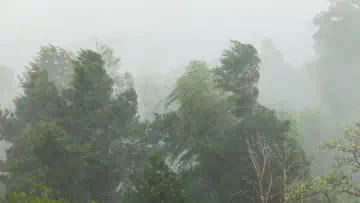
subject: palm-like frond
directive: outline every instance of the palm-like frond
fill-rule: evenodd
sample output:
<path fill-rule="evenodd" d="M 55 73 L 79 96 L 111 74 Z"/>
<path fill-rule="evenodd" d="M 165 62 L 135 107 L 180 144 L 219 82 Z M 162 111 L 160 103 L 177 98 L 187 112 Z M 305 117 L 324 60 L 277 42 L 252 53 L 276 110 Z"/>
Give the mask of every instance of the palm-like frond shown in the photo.
<path fill-rule="evenodd" d="M 212 74 L 205 62 L 199 61 L 191 61 L 189 65 L 186 68 L 186 72 L 177 80 L 175 88 L 166 99 L 166 107 L 172 104 L 177 104 L 181 106 L 177 109 L 177 114 L 180 119 L 180 127 L 177 135 L 171 138 L 173 143 L 168 146 L 173 153 L 173 159 L 185 163 L 193 162 L 194 158 L 202 148 L 203 141 L 213 135 L 221 135 L 227 123 L 226 110 L 227 104 L 224 96 L 214 87 Z"/>

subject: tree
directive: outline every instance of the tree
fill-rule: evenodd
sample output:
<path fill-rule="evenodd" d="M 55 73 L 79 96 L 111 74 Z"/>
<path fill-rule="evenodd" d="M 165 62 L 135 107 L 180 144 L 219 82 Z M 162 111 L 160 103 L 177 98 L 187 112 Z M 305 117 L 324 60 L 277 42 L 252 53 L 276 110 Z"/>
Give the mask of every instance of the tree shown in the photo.
<path fill-rule="evenodd" d="M 2 165 L 2 171 L 7 172 L 3 177 L 9 192 L 29 191 L 31 182 L 43 182 L 59 193 L 59 197 L 65 197 L 75 201 L 84 202 L 91 199 L 106 202 L 111 202 L 115 192 L 121 181 L 126 178 L 126 169 L 131 168 L 132 161 L 140 160 L 144 148 L 137 149 L 138 138 L 143 134 L 144 127 L 138 122 L 137 111 L 137 99 L 136 92 L 131 88 L 120 93 L 114 94 L 113 89 L 114 82 L 105 69 L 101 55 L 91 50 L 81 50 L 76 58 L 72 61 L 73 73 L 69 84 L 60 91 L 49 78 L 48 71 L 33 63 L 26 73 L 22 83 L 24 93 L 14 101 L 16 106 L 14 112 L 2 111 L 1 128 L 4 139 L 9 141 L 13 144 L 7 152 L 8 158 Z M 66 179 L 64 174 L 71 174 Z"/>
<path fill-rule="evenodd" d="M 113 86 L 114 88 L 114 94 L 118 94 L 127 90 L 131 88 L 134 88 L 134 79 L 132 75 L 128 72 L 121 73 L 120 70 L 121 70 L 120 65 L 121 59 L 115 56 L 115 51 L 109 46 L 105 44 L 98 42 L 96 42 L 96 46 L 97 52 L 101 55 L 103 60 L 104 60 L 104 65 L 105 69 L 111 78 L 114 82 Z"/>
<path fill-rule="evenodd" d="M 59 47 L 52 45 L 48 45 L 46 46 L 42 46 L 38 55 L 34 60 L 34 62 L 30 65 L 33 67 L 37 66 L 40 70 L 48 72 L 48 80 L 53 82 L 58 89 L 60 91 L 69 85 L 73 69 L 72 65 L 72 61 L 73 57 L 72 53 L 65 50 Z"/>
<path fill-rule="evenodd" d="M 340 153 L 336 158 L 338 171 L 332 172 L 325 176 L 316 177 L 311 180 L 298 183 L 290 186 L 287 192 L 287 202 L 308 202 L 312 199 L 325 198 L 328 203 L 336 202 L 340 194 L 347 194 L 347 202 L 357 201 L 360 196 L 359 188 L 355 181 L 358 179 L 355 174 L 359 172 L 360 165 L 358 160 L 359 158 L 360 125 L 358 123 L 355 128 L 345 131 L 345 143 L 331 139 L 318 145 L 323 149 L 335 149 Z M 356 198 L 349 198 L 349 196 Z"/>
<path fill-rule="evenodd" d="M 227 189 L 234 194 L 239 194 L 240 198 L 248 197 L 258 197 L 255 201 L 259 200 L 264 202 L 273 201 L 278 202 L 284 199 L 283 195 L 288 183 L 299 177 L 303 177 L 304 171 L 294 170 L 302 167 L 286 168 L 291 163 L 303 164 L 306 169 L 307 163 L 304 152 L 294 139 L 296 137 L 287 137 L 292 123 L 288 120 L 280 120 L 275 111 L 267 108 L 257 103 L 257 98 L 259 93 L 257 89 L 257 83 L 259 79 L 259 66 L 260 60 L 258 56 L 257 51 L 253 46 L 243 44 L 238 42 L 234 42 L 230 50 L 225 50 L 221 61 L 221 65 L 214 70 L 217 86 L 223 91 L 230 93 L 228 98 L 232 103 L 233 114 L 238 120 L 233 129 L 233 133 L 226 134 L 225 157 L 232 157 L 236 154 L 240 165 L 233 165 L 238 171 L 242 171 L 242 174 L 224 173 L 225 176 L 239 177 L 237 180 L 244 186 L 236 185 Z M 262 163 L 262 166 L 254 168 L 254 162 Z M 258 172 L 266 170 L 267 172 L 266 178 Z M 260 161 L 252 155 L 255 151 L 261 159 Z M 258 192 L 252 190 L 255 181 Z M 283 161 L 278 163 L 278 157 L 282 157 Z M 231 199 L 231 201 L 240 201 L 242 199 Z M 250 198 L 245 198 L 242 201 L 248 201 Z M 246 137 L 252 137 L 252 142 Z M 239 191 L 233 191 L 235 187 Z M 259 147 L 255 147 L 256 142 Z M 270 198 L 270 194 L 275 198 Z M 259 140 L 263 140 L 262 142 L 258 143 Z M 294 135 L 298 132 L 292 132 Z M 270 142 L 263 142 L 267 140 Z"/>
<path fill-rule="evenodd" d="M 174 103 L 178 105 L 177 115 L 181 123 L 178 124 L 184 127 L 177 129 L 181 130 L 179 136 L 172 137 L 173 141 L 169 143 L 171 144 L 169 148 L 173 148 L 173 158 L 178 158 L 179 154 L 184 152 L 184 150 L 189 150 L 190 145 L 192 149 L 197 150 L 196 143 L 200 143 L 199 138 L 204 139 L 208 136 L 212 135 L 211 131 L 221 129 L 225 124 L 227 122 L 225 118 L 225 100 L 221 97 L 219 97 L 219 93 L 214 90 L 213 78 L 210 71 L 205 62 L 201 61 L 191 61 L 186 68 L 186 72 L 177 80 L 175 89 L 171 92 L 167 98 L 165 106 L 166 108 L 170 105 Z M 189 156 L 183 157 L 187 159 L 191 157 L 192 152 L 188 151 Z M 195 155 L 198 152 L 194 152 Z"/>
<path fill-rule="evenodd" d="M 257 178 L 246 146 L 246 135 L 251 135 L 255 137 L 264 136 L 279 143 L 289 130 L 289 121 L 279 121 L 274 111 L 258 104 L 256 100 L 258 95 L 257 84 L 260 58 L 258 58 L 256 49 L 252 46 L 233 41 L 230 48 L 225 50 L 220 65 L 213 70 L 209 70 L 204 62 L 198 61 L 192 61 L 187 68 L 186 72 L 177 81 L 175 89 L 168 97 L 168 104 L 177 103 L 179 107 L 176 112 L 158 116 L 155 120 L 159 128 L 157 134 L 166 139 L 164 149 L 172 156 L 174 161 L 178 161 L 178 169 L 186 184 L 186 192 L 195 202 L 245 202 L 249 200 L 246 196 L 256 197 L 256 193 L 253 189 L 252 184 Z M 282 171 L 278 165 L 273 171 L 275 176 Z M 288 177 L 298 176 L 297 172 Z M 272 190 L 279 186 L 274 184 Z"/>
<path fill-rule="evenodd" d="M 160 202 L 167 203 L 183 203 L 187 200 L 184 193 L 183 184 L 180 178 L 173 172 L 158 155 L 151 156 L 150 162 L 146 164 L 142 175 L 132 175 L 131 178 L 134 184 L 134 187 L 132 191 L 129 191 L 129 202 L 140 203 Z"/>
<path fill-rule="evenodd" d="M 131 164 L 124 164 L 132 161 L 131 148 L 131 143 L 136 141 L 142 132 L 139 126 L 137 115 L 137 99 L 136 92 L 131 88 L 115 96 L 114 98 L 112 90 L 113 81 L 104 68 L 104 62 L 99 54 L 89 51 L 85 51 L 80 52 L 77 62 L 75 60 L 74 79 L 71 84 L 72 88 L 67 91 L 65 95 L 70 104 L 69 109 L 72 120 L 65 122 L 67 127 L 74 136 L 75 143 L 81 145 L 89 145 L 90 149 L 90 153 L 86 156 L 85 161 L 89 167 L 87 176 L 84 180 L 84 184 L 94 200 L 111 202 L 113 193 L 118 186 L 123 174 L 123 170 Z M 130 140 L 131 142 L 125 143 Z"/>
<path fill-rule="evenodd" d="M 3 139 L 11 143 L 11 147 L 6 151 L 7 159 L 2 165 L 1 170 L 6 173 L 2 178 L 7 187 L 7 193 L 27 191 L 30 189 L 28 183 L 34 182 L 42 182 L 46 180 L 45 174 L 47 169 L 33 153 L 34 148 L 32 142 L 35 136 L 43 136 L 37 134 L 43 131 L 46 135 L 53 130 L 46 128 L 53 126 L 38 123 L 41 121 L 54 121 L 55 123 L 64 116 L 63 108 L 66 106 L 64 100 L 59 96 L 58 91 L 54 83 L 49 81 L 47 70 L 42 69 L 34 62 L 24 75 L 24 79 L 20 82 L 24 93 L 15 99 L 15 108 L 12 113 L 7 110 L 3 111 L 2 117 L 0 125 L 2 130 L 1 134 Z M 60 131 L 53 129 L 56 132 L 62 133 Z M 43 138 L 48 138 L 44 134 Z"/>
<path fill-rule="evenodd" d="M 282 202 L 286 202 L 286 192 L 291 185 L 305 179 L 308 173 L 308 169 L 309 163 L 306 158 L 305 154 L 297 144 L 293 137 L 287 136 L 282 143 L 278 144 L 275 142 L 267 139 L 263 136 L 256 138 L 250 136 L 246 139 L 246 143 L 249 155 L 252 162 L 252 165 L 257 177 L 256 181 L 253 182 L 253 187 L 256 192 L 258 200 L 264 203 L 270 201 L 275 198 Z M 278 166 L 280 170 L 280 173 L 276 173 L 274 166 Z M 256 202 L 256 198 L 248 197 L 251 201 Z"/>
<path fill-rule="evenodd" d="M 44 185 L 40 184 L 35 184 L 33 188 L 30 192 L 26 193 L 25 192 L 19 193 L 14 192 L 11 196 L 6 202 L 7 203 L 16 203 L 20 202 L 35 203 L 69 203 L 70 201 L 66 199 L 60 198 L 62 199 L 58 199 L 53 197 L 54 193 L 53 190 L 52 190 Z M 89 201 L 89 203 L 97 203 L 99 202 L 93 201 Z"/>
<path fill-rule="evenodd" d="M 221 61 L 221 66 L 215 68 L 214 70 L 215 82 L 217 87 L 224 91 L 232 94 L 231 98 L 233 99 L 236 104 L 235 114 L 238 118 L 242 112 L 245 110 L 252 112 L 252 108 L 256 103 L 259 92 L 257 87 L 257 83 L 260 77 L 259 71 L 259 67 L 260 59 L 257 50 L 252 45 L 248 44 L 243 44 L 237 41 L 231 41 L 231 48 L 223 52 L 223 58 L 219 60 Z"/>
<path fill-rule="evenodd" d="M 346 176 L 337 174 L 333 172 L 325 176 L 320 176 L 316 177 L 311 180 L 298 183 L 290 185 L 286 193 L 286 202 L 293 203 L 305 203 L 309 202 L 318 201 L 332 203 L 338 201 L 337 195 L 341 194 L 349 194 L 355 196 L 359 196 L 360 194 L 355 184 L 350 180 Z M 351 202 L 349 198 L 346 202 Z"/>
<path fill-rule="evenodd" d="M 273 177 L 271 169 L 271 160 L 272 150 L 270 146 L 266 142 L 265 138 L 255 140 L 251 135 L 246 141 L 247 146 L 250 158 L 252 162 L 255 173 L 256 173 L 257 179 L 254 184 L 254 189 L 256 192 L 260 201 L 263 203 L 267 203 L 276 195 L 272 194 L 273 181 Z M 254 198 L 248 197 L 251 201 L 256 202 Z"/>
<path fill-rule="evenodd" d="M 334 116 L 339 119 L 346 120 L 349 114 L 357 107 L 360 97 L 356 88 L 359 84 L 356 77 L 359 73 L 359 69 L 360 61 L 357 55 L 360 42 L 358 38 L 360 31 L 360 15 L 359 2 L 351 0 L 343 0 L 341 1 L 332 1 L 328 10 L 321 13 L 315 17 L 313 21 L 318 30 L 313 37 L 315 41 L 315 47 L 318 57 L 310 67 L 310 72 L 318 88 L 318 92 L 321 96 Z"/>
<path fill-rule="evenodd" d="M 212 203 L 219 202 L 247 202 L 251 196 L 256 200 L 265 200 L 264 195 L 257 196 L 254 186 L 254 182 L 267 184 L 272 176 L 272 184 L 268 187 L 274 196 L 269 203 L 282 201 L 287 185 L 301 175 L 299 163 L 304 160 L 302 149 L 294 139 L 287 136 L 297 134 L 296 129 L 291 130 L 291 123 L 285 118 L 280 118 L 275 111 L 257 103 L 260 59 L 254 46 L 232 41 L 230 48 L 224 51 L 218 67 L 210 69 L 204 61 L 191 61 L 186 68 L 186 72 L 176 80 L 175 87 L 165 100 L 165 105 L 177 110 L 154 114 L 154 120 L 139 122 L 137 94 L 130 84 L 126 87 L 117 84 L 119 61 L 108 46 L 98 46 L 98 53 L 90 50 L 81 50 L 71 61 L 72 72 L 66 86 L 59 88 L 47 69 L 51 70 L 51 66 L 44 68 L 33 62 L 24 75 L 22 82 L 23 94 L 16 99 L 14 111 L 0 110 L 0 132 L 3 138 L 11 142 L 12 146 L 7 152 L 9 159 L 0 163 L 0 169 L 7 174 L 0 176 L 8 187 L 8 199 L 12 192 L 27 192 L 31 190 L 30 182 L 38 182 L 46 184 L 57 193 L 55 198 L 67 198 L 73 201 L 84 202 L 91 200 L 111 203 L 116 195 L 120 196 L 122 201 L 153 202 L 162 200 L 169 202 L 185 202 L 189 197 L 192 201 Z M 249 156 L 249 151 L 257 153 L 261 151 L 261 147 L 255 145 L 261 137 L 268 141 L 264 143 L 268 153 L 262 153 L 266 158 L 267 175 L 260 178 L 253 163 L 261 161 L 261 156 Z M 161 152 L 151 159 L 149 164 L 144 163 L 156 150 Z"/>

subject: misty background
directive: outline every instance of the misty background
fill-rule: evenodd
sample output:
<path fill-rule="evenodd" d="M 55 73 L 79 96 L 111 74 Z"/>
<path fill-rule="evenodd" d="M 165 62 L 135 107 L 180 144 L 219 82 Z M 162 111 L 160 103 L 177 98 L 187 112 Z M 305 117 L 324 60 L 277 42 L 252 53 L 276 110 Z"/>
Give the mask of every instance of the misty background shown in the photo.
<path fill-rule="evenodd" d="M 194 57 L 211 62 L 215 62 L 218 55 L 227 44 L 229 39 L 238 39 L 247 43 L 251 43 L 260 48 L 261 42 L 265 39 L 272 39 L 275 45 L 283 54 L 286 61 L 297 68 L 314 56 L 312 37 L 316 29 L 312 23 L 312 19 L 318 12 L 327 8 L 328 4 L 327 0 L 306 0 L 302 1 L 284 0 L 277 0 L 273 1 L 261 0 L 248 1 L 242 0 L 208 1 L 202 0 L 192 1 L 188 0 L 182 1 L 123 1 L 82 1 L 84 0 L 53 2 L 42 0 L 29 1 L 11 0 L 1 0 L 0 24 L 1 28 L 0 36 L 2 50 L 0 55 L 2 63 L 20 73 L 38 50 L 40 45 L 52 44 L 66 48 L 89 47 L 94 46 L 93 37 L 97 37 L 112 45 L 123 60 L 123 67 L 132 71 L 166 71 L 185 64 Z"/>
<path fill-rule="evenodd" d="M 324 0 L 306 0 L 302 1 L 284 0 L 256 0 L 252 1 L 238 0 L 212 1 L 205 0 L 163 1 L 159 0 L 155 1 L 86 1 L 80 0 L 55 2 L 43 0 L 30 1 L 20 0 L 1 0 L 0 13 L 0 64 L 12 69 L 14 77 L 20 76 L 24 69 L 38 52 L 40 46 L 50 44 L 74 51 L 80 48 L 86 48 L 95 49 L 97 39 L 111 46 L 121 58 L 121 69 L 128 71 L 133 74 L 138 84 L 142 82 L 142 78 L 146 77 L 153 81 L 160 82 L 164 77 L 157 78 L 153 76 L 161 74 L 175 81 L 170 75 L 185 66 L 190 60 L 197 59 L 206 61 L 213 67 L 218 64 L 218 57 L 231 39 L 235 39 L 252 44 L 259 49 L 262 62 L 260 70 L 261 78 L 259 84 L 260 95 L 259 101 L 266 105 L 274 105 L 278 103 L 285 103 L 298 110 L 302 110 L 307 107 L 322 106 L 310 80 L 305 64 L 315 58 L 312 38 L 317 28 L 313 25 L 312 20 L 318 13 L 328 7 L 328 2 Z M 278 71 L 284 73 L 279 76 Z"/>
<path fill-rule="evenodd" d="M 191 0 L 175 1 L 157 0 L 153 1 L 139 0 L 105 0 L 101 1 L 79 0 L 48 1 L 44 0 L 0 0 L 0 63 L 1 69 L 0 82 L 6 90 L 0 97 L 0 107 L 13 108 L 12 100 L 22 91 L 13 88 L 18 81 L 17 77 L 21 75 L 39 51 L 41 46 L 49 44 L 75 52 L 82 48 L 97 49 L 97 41 L 110 46 L 120 58 L 120 70 L 129 72 L 134 76 L 135 88 L 139 97 L 140 115 L 144 118 L 153 119 L 153 109 L 157 108 L 158 102 L 169 94 L 174 86 L 177 78 L 183 73 L 189 61 L 196 59 L 206 61 L 211 69 L 217 66 L 222 52 L 229 44 L 229 40 L 237 40 L 243 43 L 254 45 L 259 52 L 260 60 L 259 103 L 276 110 L 279 118 L 292 120 L 292 129 L 302 135 L 298 141 L 308 155 L 318 161 L 324 161 L 311 171 L 313 176 L 322 175 L 330 171 L 333 158 L 331 153 L 324 153 L 316 147 L 321 141 L 342 136 L 344 128 L 356 122 L 360 111 L 355 110 L 358 103 L 355 79 L 348 82 L 351 88 L 341 86 L 344 76 L 338 77 L 337 72 L 316 72 L 314 68 L 325 66 L 320 53 L 328 57 L 328 64 L 335 66 L 342 63 L 345 57 L 331 58 L 331 54 L 316 47 L 314 37 L 319 28 L 314 25 L 314 17 L 329 8 L 329 0 L 254 0 L 250 1 L 240 0 Z M 333 96 L 338 89 L 324 86 L 332 83 L 345 90 L 340 94 Z M 5 151 L 0 149 L 0 158 L 5 159 Z M 354 71 L 359 63 L 355 61 L 352 66 Z M 358 72 L 344 72 L 350 76 Z M 10 145 L 5 143 L 1 146 L 4 149 Z"/>

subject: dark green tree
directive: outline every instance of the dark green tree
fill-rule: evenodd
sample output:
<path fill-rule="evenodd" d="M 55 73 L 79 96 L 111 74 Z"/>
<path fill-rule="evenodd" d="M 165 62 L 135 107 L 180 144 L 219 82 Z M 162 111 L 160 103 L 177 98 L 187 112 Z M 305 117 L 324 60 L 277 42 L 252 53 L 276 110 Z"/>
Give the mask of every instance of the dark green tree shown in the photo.
<path fill-rule="evenodd" d="M 266 140 L 265 146 L 273 147 L 274 143 L 278 150 L 282 153 L 287 145 L 287 151 L 293 158 L 295 162 L 298 159 L 304 159 L 304 152 L 296 142 L 293 137 L 288 137 L 290 130 L 291 124 L 289 120 L 280 120 L 277 116 L 275 111 L 260 105 L 257 101 L 259 93 L 257 85 L 260 78 L 259 69 L 260 60 L 256 48 L 251 45 L 241 43 L 236 41 L 232 41 L 232 45 L 230 49 L 224 51 L 221 60 L 221 65 L 215 68 L 214 72 L 216 85 L 219 89 L 227 94 L 230 105 L 230 111 L 233 117 L 236 121 L 226 134 L 223 143 L 223 158 L 226 162 L 231 163 L 234 156 L 237 157 L 238 164 L 233 164 L 229 166 L 230 170 L 224 171 L 220 180 L 223 198 L 230 198 L 226 201 L 262 201 L 262 197 L 257 192 L 252 189 L 254 185 L 258 181 L 259 177 L 254 169 L 254 162 L 246 144 L 249 137 Z M 273 198 L 270 200 L 276 202 L 284 198 L 284 180 L 281 175 L 283 171 L 281 165 L 275 161 L 271 161 L 271 171 L 263 181 L 267 182 L 272 181 L 270 177 L 277 177 L 270 187 Z M 300 171 L 289 171 L 286 179 L 291 179 L 291 177 L 298 177 Z M 308 164 L 307 160 L 302 160 L 305 169 Z M 271 156 L 268 158 L 276 160 L 277 156 Z M 234 182 L 234 177 L 237 177 L 238 182 Z"/>
<path fill-rule="evenodd" d="M 143 174 L 135 174 L 131 176 L 131 179 L 134 184 L 134 188 L 131 189 L 128 194 L 129 202 L 138 203 L 150 203 L 154 202 L 173 203 L 184 203 L 186 200 L 182 181 L 175 172 L 173 172 L 158 155 L 153 155 L 150 159 L 149 163 L 146 164 L 144 169 Z"/>
<path fill-rule="evenodd" d="M 70 104 L 68 108 L 71 120 L 65 121 L 66 129 L 70 130 L 69 134 L 74 135 L 74 141 L 79 145 L 89 146 L 90 153 L 84 158 L 85 162 L 88 166 L 87 170 L 88 172 L 87 176 L 84 180 L 84 187 L 88 190 L 91 195 L 91 199 L 99 201 L 111 202 L 113 194 L 118 186 L 126 168 L 132 166 L 130 165 L 133 155 L 131 149 L 132 143 L 137 141 L 138 137 L 142 134 L 137 115 L 137 96 L 133 88 L 131 88 L 113 97 L 113 81 L 104 68 L 104 62 L 99 54 L 91 51 L 82 51 L 75 63 L 74 73 L 74 79 L 71 84 L 73 87 L 64 94 Z"/>
<path fill-rule="evenodd" d="M 190 63 L 184 75 L 178 79 L 176 87 L 168 98 L 168 103 L 176 103 L 180 106 L 175 114 L 171 113 L 156 117 L 155 122 L 159 128 L 157 134 L 165 139 L 165 151 L 172 156 L 174 163 L 178 163 L 180 174 L 184 176 L 184 180 L 186 184 L 186 192 L 193 201 L 200 202 L 247 202 L 251 199 L 256 200 L 257 195 L 253 188 L 253 183 L 257 178 L 246 145 L 246 136 L 264 136 L 271 141 L 276 141 L 281 149 L 281 144 L 289 130 L 289 122 L 279 120 L 274 111 L 258 104 L 256 100 L 258 95 L 257 84 L 259 77 L 259 60 L 256 49 L 252 46 L 233 41 L 230 49 L 225 50 L 220 65 L 212 71 L 208 69 L 205 63 L 196 61 Z M 273 176 L 279 177 L 281 170 L 278 164 L 273 166 Z M 289 142 L 295 144 L 291 153 L 302 152 L 295 142 Z M 279 184 L 274 184 L 271 189 L 276 193 L 279 188 Z M 283 196 L 279 196 L 272 201 L 277 201 Z"/>
<path fill-rule="evenodd" d="M 1 135 L 4 140 L 10 142 L 12 146 L 6 151 L 7 159 L 4 163 L 3 161 L 1 170 L 6 173 L 2 178 L 3 182 L 6 184 L 8 193 L 17 192 L 28 191 L 30 187 L 29 183 L 34 182 L 45 182 L 47 178 L 45 176 L 47 169 L 46 165 L 51 163 L 41 162 L 34 153 L 35 147 L 32 141 L 42 137 L 46 139 L 50 132 L 62 132 L 52 128 L 47 129 L 47 127 L 54 126 L 38 123 L 42 121 L 52 121 L 56 123 L 64 117 L 65 101 L 59 96 L 58 91 L 54 83 L 49 81 L 49 76 L 46 70 L 33 63 L 26 73 L 21 81 L 23 92 L 20 96 L 15 99 L 15 107 L 14 111 L 2 110 L 2 117 L 0 125 L 2 130 Z"/>
<path fill-rule="evenodd" d="M 67 87 L 63 87 L 61 95 L 55 84 L 49 77 L 48 71 L 33 63 L 26 73 L 22 83 L 24 93 L 15 100 L 16 107 L 13 113 L 7 110 L 1 111 L 2 118 L 0 124 L 1 134 L 5 140 L 9 141 L 13 144 L 7 152 L 8 158 L 2 165 L 2 171 L 8 173 L 2 177 L 7 185 L 8 193 L 30 191 L 30 182 L 38 182 L 46 184 L 59 193 L 59 197 L 65 197 L 73 201 L 85 202 L 90 199 L 105 202 L 111 202 L 118 186 L 126 177 L 126 169 L 131 168 L 134 158 L 140 159 L 145 147 L 136 148 L 144 129 L 138 120 L 137 111 L 137 94 L 131 87 L 120 93 L 114 93 L 113 86 L 114 82 L 105 69 L 103 60 L 100 54 L 89 50 L 81 50 L 76 59 L 72 60 L 73 73 Z"/>
<path fill-rule="evenodd" d="M 230 98 L 235 102 L 236 106 L 234 112 L 237 117 L 244 116 L 244 111 L 252 111 L 256 103 L 259 92 L 257 86 L 260 77 L 259 70 L 260 59 L 257 52 L 256 48 L 249 44 L 243 44 L 237 41 L 231 41 L 232 46 L 228 49 L 223 52 L 223 57 L 219 60 L 221 61 L 221 65 L 215 68 L 214 73 L 216 85 L 220 89 L 225 92 L 231 94 Z"/>

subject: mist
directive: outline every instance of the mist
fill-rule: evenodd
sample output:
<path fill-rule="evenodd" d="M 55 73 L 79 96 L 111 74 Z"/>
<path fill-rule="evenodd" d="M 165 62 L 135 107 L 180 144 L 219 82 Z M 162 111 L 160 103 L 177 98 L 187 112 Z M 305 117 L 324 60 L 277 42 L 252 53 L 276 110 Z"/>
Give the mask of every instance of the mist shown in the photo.
<path fill-rule="evenodd" d="M 97 37 L 112 45 L 124 61 L 123 67 L 133 71 L 150 69 L 162 71 L 183 65 L 193 58 L 199 58 L 210 62 L 215 62 L 218 55 L 227 44 L 229 39 L 236 39 L 259 46 L 264 39 L 272 39 L 278 48 L 284 53 L 284 57 L 292 64 L 299 66 L 306 60 L 313 56 L 311 37 L 316 29 L 312 24 L 311 19 L 321 10 L 327 9 L 327 1 L 280 1 L 270 3 L 266 1 L 235 1 L 229 0 L 221 2 L 217 1 L 184 1 L 178 2 L 158 1 L 153 2 L 139 1 L 106 1 L 102 2 L 90 1 L 63 1 L 59 3 L 38 0 L 30 2 L 24 1 L 2 1 L 2 11 L 0 15 L 2 50 L 2 63 L 14 69 L 19 73 L 38 50 L 40 45 L 51 44 L 67 48 L 90 46 L 94 46 L 93 38 Z"/>
<path fill-rule="evenodd" d="M 358 156 L 355 152 L 338 147 L 347 140 L 348 129 L 353 129 L 350 142 L 354 144 L 358 131 L 360 95 L 357 90 L 360 60 L 358 59 L 360 26 L 359 2 L 348 0 L 330 0 L 304 1 L 282 0 L 169 1 L 122 0 L 86 1 L 0 0 L 0 109 L 1 161 L 0 168 L 8 182 L 1 180 L 6 189 L 1 189 L 5 200 L 10 192 L 28 191 L 25 181 L 40 181 L 58 190 L 62 197 L 84 200 L 132 202 L 143 200 L 126 199 L 140 193 L 130 171 L 135 171 L 141 179 L 147 179 L 143 174 L 150 173 L 147 163 L 166 171 L 168 165 L 174 172 L 172 182 L 183 181 L 185 194 L 193 202 L 224 202 L 239 190 L 248 190 L 249 182 L 233 171 L 249 170 L 243 173 L 258 181 L 256 188 L 268 184 L 269 191 L 276 191 L 275 186 L 259 177 L 256 167 L 245 168 L 244 163 L 254 163 L 262 159 L 264 167 L 275 162 L 265 163 L 266 153 L 285 161 L 281 150 L 291 145 L 286 153 L 293 153 L 297 169 L 304 171 L 291 171 L 294 184 L 316 184 L 317 178 L 328 178 L 331 174 L 342 175 L 349 168 L 340 168 L 335 149 Z M 97 189 L 91 185 L 97 182 L 89 177 L 106 172 L 88 167 L 88 159 L 74 171 L 65 168 L 83 159 L 76 156 L 81 152 L 99 162 L 90 162 L 100 167 L 110 156 L 112 148 L 118 150 L 121 158 L 113 160 L 113 183 L 110 187 L 105 176 L 96 178 L 105 188 Z M 64 158 L 59 161 L 61 172 L 43 163 L 45 160 L 58 160 L 44 145 L 50 145 L 43 136 L 75 137 L 53 142 L 64 147 Z M 73 89 L 92 88 L 81 78 L 81 71 L 91 71 L 95 80 L 104 89 L 93 91 L 100 98 L 93 102 Z M 275 199 L 266 201 L 261 196 L 250 198 L 245 194 L 235 201 L 270 202 L 281 202 L 298 191 L 287 192 L 288 183 L 285 175 Z M 65 183 L 52 182 L 59 173 L 69 173 L 80 176 L 78 171 L 87 171 L 90 182 L 77 183 L 69 181 Z M 227 163 L 209 152 L 210 147 L 229 159 L 233 156 L 242 157 L 229 173 Z M 350 200 L 335 189 L 325 193 L 331 195 L 328 202 Z M 286 162 L 280 162 L 265 176 L 273 178 Z M 98 135 L 112 132 L 121 138 L 109 138 L 106 142 Z M 21 176 L 20 174 L 32 174 L 34 165 L 46 175 Z M 96 111 L 85 109 L 100 101 L 103 106 Z M 360 180 L 358 172 L 352 171 L 351 178 L 358 185 Z M 167 202 L 186 202 L 177 195 Z M 72 123 L 66 119 L 81 123 L 88 119 L 93 126 Z M 316 198 L 308 202 L 320 202 L 322 193 L 318 191 Z M 164 161 L 163 165 L 151 158 L 155 154 Z M 23 157 L 35 157 L 31 166 Z M 73 193 L 66 190 L 64 184 L 72 184 Z M 261 145 L 263 137 L 269 140 L 269 146 Z M 80 139 L 78 133 L 94 137 Z M 238 134 L 252 135 L 248 138 L 239 138 Z M 237 184 L 228 177 L 240 178 Z M 106 88 L 112 92 L 107 101 Z M 117 117 L 111 114 L 112 110 L 122 115 Z M 40 154 L 51 154 L 49 158 L 43 158 Z M 92 116 L 103 120 L 90 121 Z M 235 143 L 240 143 L 240 151 L 236 148 Z M 104 191 L 112 194 L 105 197 Z"/>

